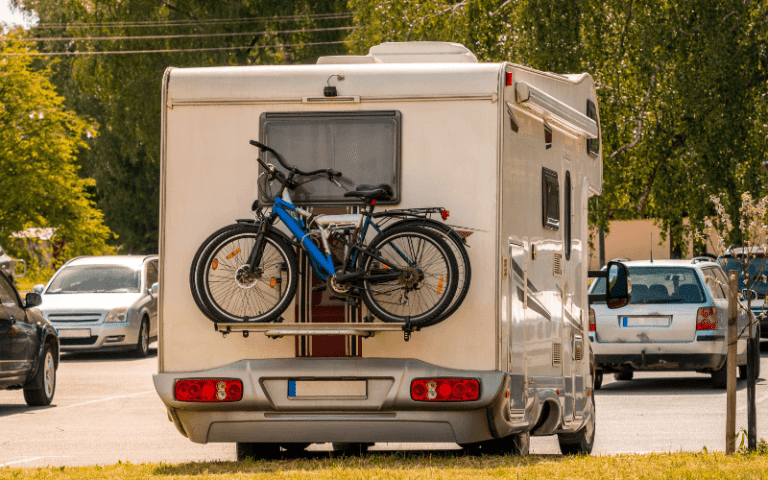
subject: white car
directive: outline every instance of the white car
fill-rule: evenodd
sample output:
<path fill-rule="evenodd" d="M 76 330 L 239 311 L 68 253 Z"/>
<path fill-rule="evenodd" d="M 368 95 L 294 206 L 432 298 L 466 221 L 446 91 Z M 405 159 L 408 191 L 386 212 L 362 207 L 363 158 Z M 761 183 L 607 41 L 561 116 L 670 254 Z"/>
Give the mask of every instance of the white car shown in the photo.
<path fill-rule="evenodd" d="M 132 350 L 139 357 L 147 357 L 149 344 L 157 338 L 158 259 L 157 255 L 119 255 L 115 256 L 89 256 L 72 259 L 62 266 L 45 286 L 37 285 L 33 290 L 42 294 L 42 303 L 39 308 L 43 315 L 57 329 L 62 351 L 79 351 L 107 349 Z"/>
<path fill-rule="evenodd" d="M 727 375 L 725 366 L 727 355 L 728 283 L 726 273 L 713 259 L 699 257 L 692 260 L 651 260 L 623 262 L 629 269 L 632 286 L 632 299 L 629 306 L 610 311 L 604 303 L 593 303 L 590 312 L 590 339 L 595 357 L 596 367 L 600 372 L 596 377 L 595 389 L 600 387 L 603 373 L 616 373 L 617 380 L 631 380 L 635 371 L 696 371 L 711 374 L 715 388 L 725 388 Z M 737 341 L 737 361 L 740 378 L 746 378 L 748 321 L 746 308 L 739 308 L 737 333 L 744 332 Z M 594 281 L 589 294 L 600 294 L 605 292 L 605 278 Z M 759 323 L 753 330 L 759 339 Z"/>

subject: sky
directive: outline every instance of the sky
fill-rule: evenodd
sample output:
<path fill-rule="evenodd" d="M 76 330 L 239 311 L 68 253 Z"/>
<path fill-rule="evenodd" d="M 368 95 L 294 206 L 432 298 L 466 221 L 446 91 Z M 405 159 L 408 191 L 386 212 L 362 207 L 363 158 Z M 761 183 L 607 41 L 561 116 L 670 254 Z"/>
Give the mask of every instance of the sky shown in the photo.
<path fill-rule="evenodd" d="M 11 25 L 17 25 L 21 24 L 25 26 L 25 28 L 29 28 L 30 23 L 25 21 L 22 16 L 18 11 L 12 13 L 10 4 L 10 0 L 0 0 L 0 22 L 4 22 Z"/>

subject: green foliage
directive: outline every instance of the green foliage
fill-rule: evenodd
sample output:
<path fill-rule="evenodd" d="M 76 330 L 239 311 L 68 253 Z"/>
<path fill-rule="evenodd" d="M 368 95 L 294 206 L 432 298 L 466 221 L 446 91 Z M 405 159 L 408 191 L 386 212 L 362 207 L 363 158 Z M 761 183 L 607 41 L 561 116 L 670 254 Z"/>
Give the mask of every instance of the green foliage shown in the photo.
<path fill-rule="evenodd" d="M 68 109 L 50 81 L 50 71 L 46 69 L 32 69 L 30 57 L 0 55 L 0 180 L 3 186 L 3 193 L 0 197 L 0 240 L 13 257 L 26 259 L 33 274 L 39 267 L 22 243 L 10 242 L 10 234 L 30 227 L 52 227 L 57 229 L 55 238 L 63 242 L 62 259 L 84 254 L 101 254 L 108 250 L 106 243 L 111 231 L 104 226 L 101 213 L 93 204 L 87 191 L 94 184 L 93 180 L 80 178 L 76 162 L 77 154 L 87 147 L 85 137 L 96 133 L 91 121 Z M 0 54 L 20 53 L 26 51 L 20 41 L 22 32 L 12 32 L 0 41 Z"/>
<path fill-rule="evenodd" d="M 151 50 L 182 50 L 228 48 L 224 50 L 180 51 L 59 57 L 39 61 L 56 72 L 53 79 L 73 109 L 94 119 L 101 134 L 88 142 L 91 148 L 78 157 L 85 175 L 96 180 L 93 190 L 98 205 L 104 212 L 106 224 L 117 234 L 116 243 L 126 251 L 152 253 L 158 250 L 161 95 L 162 76 L 166 68 L 313 62 L 320 55 L 343 52 L 344 44 L 305 45 L 309 43 L 342 41 L 348 30 L 310 32 L 305 30 L 348 26 L 349 18 L 316 19 L 317 14 L 345 13 L 346 2 L 341 0 L 320 1 L 308 0 L 245 0 L 226 2 L 190 0 L 96 0 L 86 3 L 76 0 L 16 0 L 24 8 L 37 11 L 41 24 L 30 33 L 37 38 L 75 37 L 84 39 L 73 41 L 38 41 L 40 51 L 54 53 L 77 51 L 105 52 Z M 87 37 L 231 34 L 274 31 L 269 34 L 150 39 L 92 40 Z M 139 22 L 175 22 L 149 26 Z M 280 30 L 303 30 L 284 34 Z M 230 22 L 209 22 L 227 18 Z"/>
<path fill-rule="evenodd" d="M 363 27 L 350 35 L 351 50 L 364 54 L 370 46 L 386 41 L 436 40 L 462 42 L 483 61 L 514 61 L 542 70 L 569 73 L 589 72 L 595 79 L 599 101 L 604 167 L 604 185 L 600 203 L 591 203 L 591 223 L 607 228 L 611 219 L 657 218 L 679 248 L 692 229 L 702 229 L 704 218 L 714 212 L 707 199 L 710 194 L 725 194 L 729 211 L 736 215 L 740 203 L 739 192 L 750 191 L 756 198 L 768 193 L 762 161 L 768 158 L 768 13 L 764 2 L 680 0 L 622 1 L 524 0 L 404 1 L 350 0 L 350 5 L 355 11 L 355 23 Z M 690 218 L 690 226 L 683 226 L 682 217 Z"/>

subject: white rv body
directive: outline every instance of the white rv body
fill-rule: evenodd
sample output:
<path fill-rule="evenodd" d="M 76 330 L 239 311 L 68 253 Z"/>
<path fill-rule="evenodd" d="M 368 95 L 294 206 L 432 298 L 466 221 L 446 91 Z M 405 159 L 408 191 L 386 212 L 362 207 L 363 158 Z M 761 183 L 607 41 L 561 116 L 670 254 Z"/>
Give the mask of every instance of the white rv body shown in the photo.
<path fill-rule="evenodd" d="M 589 155 L 585 140 L 598 137 L 597 109 L 587 118 L 587 101 L 598 104 L 590 75 L 560 76 L 509 63 L 477 63 L 472 54 L 461 45 L 426 42 L 380 45 L 367 56 L 324 58 L 315 65 L 167 69 L 163 82 L 159 340 L 157 390 L 178 430 L 194 442 L 452 442 L 467 444 L 529 432 L 536 435 L 577 432 L 594 420 L 587 321 L 587 201 L 601 190 L 602 170 L 599 139 Z M 311 313 L 300 326 L 293 306 L 286 311 L 282 323 L 224 335 L 195 305 L 189 286 L 190 266 L 198 247 L 213 231 L 238 219 L 253 218 L 250 207 L 257 194 L 257 151 L 248 140 L 259 140 L 260 118 L 267 113 L 385 111 L 398 111 L 401 119 L 399 208 L 441 206 L 451 211 L 446 223 L 467 235 L 472 271 L 470 292 L 459 310 L 443 322 L 413 333 L 408 342 L 391 324 L 351 322 L 347 338 L 345 356 L 333 358 L 312 356 L 312 348 L 325 337 L 291 334 L 299 327 L 312 334 Z M 436 403 L 412 401 L 409 389 L 413 378 L 475 378 L 480 380 L 480 397 L 477 401 Z M 193 378 L 234 378 L 243 380 L 243 400 L 236 402 L 207 403 L 179 402 L 174 395 L 175 381 Z M 332 381 L 331 386 L 363 385 L 363 392 L 289 399 L 288 382 L 293 379 Z M 557 175 L 559 220 L 544 228 L 543 169 Z M 571 249 L 566 256 L 565 219 L 566 175 L 571 182 Z M 337 97 L 323 97 L 326 85 L 336 85 Z M 551 128 L 551 143 L 547 144 L 546 127 Z M 300 167 L 301 159 L 285 158 Z"/>

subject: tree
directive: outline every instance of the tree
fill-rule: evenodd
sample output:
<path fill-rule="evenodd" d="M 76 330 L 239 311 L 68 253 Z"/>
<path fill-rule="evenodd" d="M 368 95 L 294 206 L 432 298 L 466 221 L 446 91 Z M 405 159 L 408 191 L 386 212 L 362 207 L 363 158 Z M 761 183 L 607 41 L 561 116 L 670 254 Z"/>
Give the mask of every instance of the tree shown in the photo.
<path fill-rule="evenodd" d="M 96 0 L 87 4 L 80 1 L 15 0 L 22 8 L 37 11 L 41 23 L 29 34 L 37 38 L 39 51 L 49 54 L 94 52 L 101 54 L 48 57 L 39 61 L 54 71 L 53 80 L 67 98 L 67 104 L 76 111 L 93 118 L 100 127 L 100 135 L 89 142 L 90 149 L 78 157 L 83 173 L 96 180 L 94 191 L 98 206 L 103 209 L 106 223 L 119 235 L 115 242 L 129 252 L 156 252 L 158 248 L 161 89 L 163 73 L 168 66 L 183 67 L 299 63 L 314 61 L 320 55 L 345 51 L 343 43 L 350 21 L 345 0 L 273 0 L 224 2 L 208 0 Z M 155 53 L 102 53 L 149 50 Z"/>
<path fill-rule="evenodd" d="M 33 270 L 38 267 L 27 251 L 20 246 L 8 242 L 11 233 L 30 227 L 52 227 L 57 229 L 56 237 L 65 241 L 63 254 L 66 258 L 84 254 L 101 254 L 109 250 L 106 241 L 112 232 L 103 224 L 102 214 L 94 205 L 87 191 L 94 184 L 93 180 L 80 178 L 76 161 L 78 153 L 87 147 L 85 138 L 96 133 L 91 121 L 65 108 L 63 98 L 58 95 L 50 80 L 49 69 L 32 70 L 30 57 L 13 55 L 28 52 L 18 39 L 24 34 L 15 30 L 0 40 L 0 181 L 3 186 L 3 193 L 0 197 L 0 236 L 5 247 L 12 255 L 32 263 Z"/>

